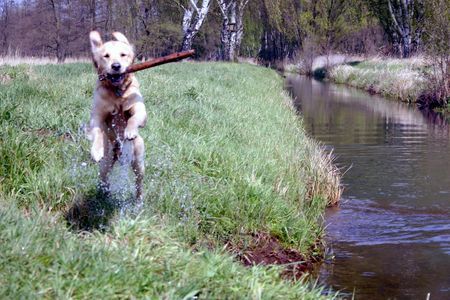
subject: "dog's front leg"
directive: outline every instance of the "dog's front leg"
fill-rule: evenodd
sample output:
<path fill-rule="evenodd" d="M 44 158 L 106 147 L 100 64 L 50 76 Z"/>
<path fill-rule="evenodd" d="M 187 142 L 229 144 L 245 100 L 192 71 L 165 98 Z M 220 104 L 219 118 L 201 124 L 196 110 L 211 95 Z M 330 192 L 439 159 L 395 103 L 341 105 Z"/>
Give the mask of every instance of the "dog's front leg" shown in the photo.
<path fill-rule="evenodd" d="M 94 110 L 91 116 L 89 138 L 92 142 L 91 151 L 91 156 L 94 161 L 98 162 L 104 157 L 105 147 L 104 143 L 105 135 L 102 129 L 101 123 L 103 122 L 103 114 L 98 113 Z"/>
<path fill-rule="evenodd" d="M 136 178 L 136 198 L 139 205 L 141 205 L 143 200 L 143 182 L 145 167 L 144 141 L 142 137 L 138 135 L 133 141 L 134 149 L 134 157 L 132 163 L 133 170 L 135 174 Z"/>
<path fill-rule="evenodd" d="M 98 127 L 94 127 L 93 129 L 92 127 L 92 132 L 93 140 L 91 148 L 91 156 L 94 161 L 99 162 L 104 156 L 104 138 L 102 130 Z"/>
<path fill-rule="evenodd" d="M 137 102 L 131 106 L 130 111 L 131 116 L 128 121 L 125 130 L 124 134 L 125 138 L 131 140 L 137 137 L 138 135 L 138 128 L 141 127 L 145 126 L 147 118 L 147 114 L 145 108 L 145 106 L 143 102 Z"/>

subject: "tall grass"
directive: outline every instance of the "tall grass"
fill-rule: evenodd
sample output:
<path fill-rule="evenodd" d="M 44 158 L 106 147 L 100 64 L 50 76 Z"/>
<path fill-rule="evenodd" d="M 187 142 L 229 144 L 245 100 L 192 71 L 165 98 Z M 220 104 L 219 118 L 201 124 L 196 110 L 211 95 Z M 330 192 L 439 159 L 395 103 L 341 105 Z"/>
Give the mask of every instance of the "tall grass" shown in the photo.
<path fill-rule="evenodd" d="M 321 234 L 320 216 L 328 202 L 334 202 L 340 194 L 339 177 L 331 163 L 316 144 L 307 137 L 295 113 L 286 106 L 281 79 L 273 71 L 249 65 L 194 63 L 184 63 L 165 66 L 138 74 L 149 117 L 148 125 L 141 130 L 146 146 L 145 206 L 138 219 L 119 218 L 118 212 L 92 202 L 103 201 L 95 193 L 97 182 L 97 167 L 88 157 L 89 144 L 83 137 L 82 123 L 88 121 L 95 75 L 90 64 L 32 66 L 26 65 L 0 67 L 0 74 L 9 79 L 0 86 L 0 123 L 1 129 L 0 196 L 2 209 L 0 223 L 2 234 L 0 265 L 11 265 L 0 279 L 3 295 L 29 295 L 38 291 L 45 297 L 88 297 L 98 295 L 122 297 L 137 295 L 180 297 L 199 294 L 203 298 L 217 297 L 240 298 L 270 298 L 276 294 L 315 299 L 320 291 L 307 292 L 307 286 L 282 282 L 276 270 L 261 267 L 245 270 L 220 250 L 229 241 L 239 242 L 255 232 L 266 232 L 276 237 L 287 247 L 292 247 L 307 253 Z M 68 213 L 70 223 L 79 228 L 107 228 L 104 234 L 96 233 L 80 236 L 66 228 L 66 220 L 62 217 Z M 27 219 L 13 206 L 29 212 L 35 210 Z M 17 252 L 24 244 L 26 250 Z"/>
<path fill-rule="evenodd" d="M 426 65 L 423 58 L 417 58 L 403 59 L 379 58 L 373 58 L 359 63 L 338 65 L 331 68 L 328 75 L 330 79 L 337 83 L 344 83 L 356 87 L 364 89 L 370 92 L 379 94 L 406 102 L 416 102 L 427 87 L 426 70 Z"/>
<path fill-rule="evenodd" d="M 0 55 L 0 66 L 3 65 L 15 66 L 24 64 L 33 65 L 58 64 L 56 57 L 34 56 L 24 56 L 18 51 L 8 51 L 7 55 Z M 91 60 L 87 57 L 69 57 L 65 59 L 65 63 L 73 63 L 88 62 Z"/>

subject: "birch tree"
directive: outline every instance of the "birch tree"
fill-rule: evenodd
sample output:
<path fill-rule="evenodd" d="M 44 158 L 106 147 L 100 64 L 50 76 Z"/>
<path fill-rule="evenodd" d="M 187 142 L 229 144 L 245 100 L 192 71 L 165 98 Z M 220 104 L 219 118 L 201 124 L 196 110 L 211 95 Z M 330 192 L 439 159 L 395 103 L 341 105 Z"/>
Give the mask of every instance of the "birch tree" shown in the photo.
<path fill-rule="evenodd" d="M 226 61 L 234 61 L 237 57 L 237 51 L 240 47 L 244 31 L 243 20 L 243 16 L 247 5 L 250 0 L 217 0 L 222 17 L 221 41 L 222 47 L 221 58 Z"/>
<path fill-rule="evenodd" d="M 403 58 L 409 57 L 412 53 L 418 50 L 422 43 L 422 34 L 424 26 L 424 22 L 425 0 L 366 0 L 370 8 L 378 18 L 384 30 L 389 37 L 396 52 Z"/>
<path fill-rule="evenodd" d="M 389 11 L 396 33 L 399 35 L 401 44 L 402 56 L 405 58 L 410 56 L 411 48 L 411 23 L 413 12 L 413 0 L 388 0 L 388 5 Z"/>
<path fill-rule="evenodd" d="M 199 0 L 189 0 L 187 7 L 182 6 L 184 11 L 182 23 L 183 37 L 182 47 L 182 51 L 190 50 L 192 47 L 193 39 L 200 29 L 208 13 L 211 4 L 211 0 L 201 0 L 201 5 L 198 5 Z"/>
<path fill-rule="evenodd" d="M 89 5 L 90 22 L 90 26 L 91 30 L 92 30 L 96 29 L 97 13 L 97 1 L 95 0 L 90 0 L 88 5 Z"/>

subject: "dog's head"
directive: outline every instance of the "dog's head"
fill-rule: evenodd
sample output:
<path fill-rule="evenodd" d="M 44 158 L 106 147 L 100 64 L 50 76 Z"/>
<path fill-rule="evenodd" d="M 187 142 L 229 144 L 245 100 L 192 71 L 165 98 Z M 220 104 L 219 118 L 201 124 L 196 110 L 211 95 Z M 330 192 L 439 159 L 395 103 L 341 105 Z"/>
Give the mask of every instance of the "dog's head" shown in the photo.
<path fill-rule="evenodd" d="M 112 34 L 115 40 L 103 43 L 100 34 L 96 31 L 90 31 L 90 41 L 94 65 L 97 69 L 98 73 L 105 75 L 112 85 L 119 86 L 123 84 L 126 75 L 125 72 L 128 66 L 132 65 L 134 58 L 134 53 L 133 48 L 125 36 L 119 32 L 115 32 Z"/>

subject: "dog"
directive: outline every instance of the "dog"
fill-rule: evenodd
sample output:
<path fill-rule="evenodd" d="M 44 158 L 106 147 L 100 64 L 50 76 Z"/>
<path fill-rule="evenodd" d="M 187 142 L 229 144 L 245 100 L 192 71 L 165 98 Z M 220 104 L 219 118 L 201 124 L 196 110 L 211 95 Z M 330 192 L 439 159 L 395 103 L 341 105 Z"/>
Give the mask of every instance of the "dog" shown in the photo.
<path fill-rule="evenodd" d="M 92 159 L 100 165 L 100 186 L 105 191 L 109 191 L 108 175 L 121 154 L 123 144 L 129 141 L 132 145 L 133 151 L 132 166 L 136 179 L 136 198 L 139 204 L 143 202 L 143 181 L 145 168 L 144 163 L 144 141 L 138 132 L 138 128 L 144 127 L 147 120 L 147 115 L 143 99 L 139 89 L 139 83 L 134 75 L 126 73 L 127 67 L 133 64 L 135 56 L 133 48 L 126 37 L 120 32 L 113 32 L 114 40 L 103 43 L 100 34 L 96 31 L 92 31 L 89 35 L 93 62 L 98 74 L 98 78 L 93 95 L 93 102 L 88 130 L 87 131 L 88 139 L 92 141 L 90 152 Z"/>

